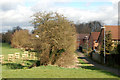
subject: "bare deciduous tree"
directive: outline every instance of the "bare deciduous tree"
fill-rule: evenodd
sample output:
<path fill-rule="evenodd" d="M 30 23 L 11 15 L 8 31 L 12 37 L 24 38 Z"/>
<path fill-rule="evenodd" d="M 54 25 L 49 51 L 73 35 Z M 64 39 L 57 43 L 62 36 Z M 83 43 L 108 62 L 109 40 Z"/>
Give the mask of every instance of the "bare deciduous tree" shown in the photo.
<path fill-rule="evenodd" d="M 75 33 L 75 28 L 72 22 L 68 21 L 64 16 L 57 13 L 48 13 L 44 12 L 44 13 L 39 12 L 33 15 L 34 18 L 33 23 L 35 26 L 34 34 L 39 35 L 39 38 L 36 38 L 35 41 L 36 45 L 34 47 L 39 53 L 40 61 L 42 65 L 47 65 L 48 63 L 55 64 L 55 63 L 59 58 L 62 53 L 65 52 L 68 54 L 73 54 L 75 50 L 75 45 L 76 41 L 75 43 L 76 38 Z"/>

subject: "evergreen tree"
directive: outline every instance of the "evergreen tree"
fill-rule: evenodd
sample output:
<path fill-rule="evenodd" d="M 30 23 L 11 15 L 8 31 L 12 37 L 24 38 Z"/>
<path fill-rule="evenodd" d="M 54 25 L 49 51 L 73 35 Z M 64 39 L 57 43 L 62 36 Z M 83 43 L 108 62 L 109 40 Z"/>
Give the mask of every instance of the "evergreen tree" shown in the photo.
<path fill-rule="evenodd" d="M 107 31 L 105 35 L 105 52 L 109 53 L 109 52 L 113 50 L 113 45 L 112 47 L 113 44 L 112 39 L 112 35 L 110 31 Z M 101 52 L 104 52 L 104 40 L 103 38 L 103 43 L 101 48 Z"/>

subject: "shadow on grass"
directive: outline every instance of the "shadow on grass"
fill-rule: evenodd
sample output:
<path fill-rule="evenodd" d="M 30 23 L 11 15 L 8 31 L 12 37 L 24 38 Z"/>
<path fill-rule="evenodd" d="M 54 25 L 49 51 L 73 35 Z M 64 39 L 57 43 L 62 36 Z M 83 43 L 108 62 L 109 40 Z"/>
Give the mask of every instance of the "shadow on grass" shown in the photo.
<path fill-rule="evenodd" d="M 27 60 L 22 62 L 22 63 L 6 63 L 2 65 L 7 67 L 8 69 L 28 69 L 28 68 L 31 68 L 34 67 L 34 65 L 37 66 L 37 62 L 38 62 L 37 60 Z M 35 64 L 33 65 L 33 64 Z"/>
<path fill-rule="evenodd" d="M 102 68 L 98 68 L 98 66 L 102 67 L 101 66 L 100 64 L 96 64 L 96 62 L 95 62 L 90 59 L 83 56 L 82 57 L 78 57 L 79 63 L 80 64 L 82 64 L 82 66 L 79 66 L 84 69 L 95 70 L 101 72 L 102 72 L 108 75 L 112 75 L 117 77 L 120 77 L 120 75 L 116 73 L 112 73 L 101 69 Z M 94 64 L 92 66 L 89 64 Z M 85 60 L 85 61 L 84 62 L 84 60 Z M 84 64 L 85 64 L 85 65 L 84 66 Z M 103 68 L 104 68 L 104 67 L 103 66 Z M 117 75 L 115 75 L 115 74 L 116 74 Z"/>
<path fill-rule="evenodd" d="M 81 63 L 79 64 L 91 64 L 89 63 L 79 62 Z"/>
<path fill-rule="evenodd" d="M 84 57 L 78 57 L 78 59 L 87 59 Z"/>
<path fill-rule="evenodd" d="M 20 64 L 14 63 L 6 63 L 4 64 L 3 65 L 3 66 L 7 66 L 7 68 L 12 69 L 23 69 L 21 68 L 25 67 Z"/>
<path fill-rule="evenodd" d="M 84 62 L 83 59 L 87 60 L 86 59 L 85 57 L 78 57 L 79 63 L 82 64 L 91 64 L 88 62 Z"/>
<path fill-rule="evenodd" d="M 30 62 L 33 63 L 37 62 L 37 60 L 36 60 L 25 60 Z"/>
<path fill-rule="evenodd" d="M 104 71 L 106 70 L 102 70 L 98 68 L 97 68 L 94 66 L 81 66 L 81 68 L 86 69 L 98 71 L 104 73 L 108 75 L 114 75 L 112 76 L 120 77 L 120 76 L 118 76 L 110 72 Z"/>
<path fill-rule="evenodd" d="M 96 64 L 92 61 L 88 59 L 85 57 L 78 57 L 79 63 L 83 65 L 81 66 L 80 67 L 84 69 L 95 70 L 101 72 L 102 72 L 108 75 L 112 75 L 118 77 L 120 77 L 119 75 L 116 75 L 110 72 L 97 68 Z M 90 64 L 93 64 L 95 66 L 90 66 Z M 88 61 L 86 62 L 82 61 L 84 60 Z M 84 66 L 84 64 L 85 64 L 85 65 Z M 87 66 L 86 67 L 86 65 L 87 65 Z"/>

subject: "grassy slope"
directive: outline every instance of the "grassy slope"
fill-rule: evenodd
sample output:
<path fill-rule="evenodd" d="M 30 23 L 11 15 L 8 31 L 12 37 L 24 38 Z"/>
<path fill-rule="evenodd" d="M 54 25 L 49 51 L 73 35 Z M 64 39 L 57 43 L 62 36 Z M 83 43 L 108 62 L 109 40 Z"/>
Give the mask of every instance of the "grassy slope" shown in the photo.
<path fill-rule="evenodd" d="M 77 69 L 71 68 L 73 69 L 63 68 L 52 66 L 42 66 L 34 68 L 28 69 L 17 69 L 15 70 L 9 69 L 5 66 L 3 66 L 2 77 L 7 78 L 116 78 L 118 77 L 108 72 L 106 72 L 102 70 L 100 70 L 90 66 L 82 61 L 82 60 L 79 59 L 79 60 L 82 65 L 83 66 Z M 16 52 L 20 52 L 20 50 L 18 49 L 14 49 L 9 46 L 7 45 L 9 44 L 4 43 L 2 49 L 3 54 L 5 55 Z"/>
<path fill-rule="evenodd" d="M 38 67 L 30 69 L 26 69 L 12 70 L 4 70 L 3 73 L 3 77 L 6 78 L 6 77 L 9 78 L 117 78 L 117 76 L 115 76 L 109 73 L 105 72 L 101 70 L 94 70 L 81 68 L 75 69 L 71 69 L 63 68 L 52 66 L 48 66 L 44 67 L 46 66 L 40 66 L 42 67 Z"/>
<path fill-rule="evenodd" d="M 11 46 L 8 43 L 0 43 L 0 45 L 2 44 L 2 55 L 4 55 L 5 59 L 6 60 L 8 56 L 8 54 L 14 54 L 15 52 L 23 53 L 20 49 L 11 48 Z M 1 47 L 1 46 L 0 47 Z"/>

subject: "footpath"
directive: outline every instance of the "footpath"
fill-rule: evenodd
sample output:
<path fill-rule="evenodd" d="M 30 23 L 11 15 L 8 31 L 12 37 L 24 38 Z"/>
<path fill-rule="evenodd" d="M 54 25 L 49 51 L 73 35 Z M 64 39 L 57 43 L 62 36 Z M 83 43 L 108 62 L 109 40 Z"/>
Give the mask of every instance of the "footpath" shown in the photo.
<path fill-rule="evenodd" d="M 99 64 L 87 57 L 82 53 L 81 52 L 77 52 L 79 58 L 83 60 L 84 62 L 90 64 L 88 65 L 93 66 L 100 69 L 113 73 L 116 75 L 120 76 L 120 69 L 110 68 L 112 67 L 105 66 L 101 64 Z"/>

